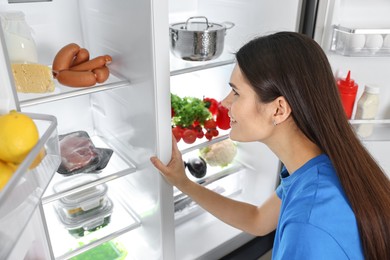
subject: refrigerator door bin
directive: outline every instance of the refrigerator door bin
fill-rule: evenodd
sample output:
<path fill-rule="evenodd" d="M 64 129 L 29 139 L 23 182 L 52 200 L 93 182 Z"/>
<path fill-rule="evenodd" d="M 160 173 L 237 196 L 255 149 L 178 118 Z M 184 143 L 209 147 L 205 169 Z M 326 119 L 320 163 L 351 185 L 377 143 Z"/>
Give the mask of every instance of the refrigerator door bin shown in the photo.
<path fill-rule="evenodd" d="M 390 29 L 354 29 L 345 27 L 338 25 L 333 25 L 333 33 L 332 37 L 330 50 L 342 55 L 347 56 L 364 56 L 368 57 L 373 56 L 390 56 Z"/>
<path fill-rule="evenodd" d="M 29 113 L 28 115 L 33 119 L 38 128 L 40 138 L 37 144 L 31 151 L 22 163 L 18 168 L 0 194 L 0 242 L 1 246 L 0 255 L 0 259 L 6 259 L 13 246 L 26 226 L 31 216 L 38 205 L 43 194 L 60 162 L 57 129 L 57 121 L 55 117 L 46 115 Z M 35 168 L 28 169 L 44 148 L 45 156 Z"/>
<path fill-rule="evenodd" d="M 372 135 L 361 139 L 361 141 L 374 158 L 379 164 L 388 176 L 390 179 L 390 163 L 389 159 L 390 149 L 390 119 L 379 119 L 375 120 L 351 120 L 350 122 L 353 128 L 357 129 L 360 127 L 372 127 Z"/>
<path fill-rule="evenodd" d="M 350 120 L 350 123 L 354 129 L 358 129 L 360 127 L 364 126 L 369 127 L 367 126 L 372 127 L 372 135 L 368 136 L 364 138 L 359 138 L 364 142 L 373 142 L 375 141 L 380 142 L 378 141 L 390 142 L 390 119 L 374 119 L 372 120 Z"/>

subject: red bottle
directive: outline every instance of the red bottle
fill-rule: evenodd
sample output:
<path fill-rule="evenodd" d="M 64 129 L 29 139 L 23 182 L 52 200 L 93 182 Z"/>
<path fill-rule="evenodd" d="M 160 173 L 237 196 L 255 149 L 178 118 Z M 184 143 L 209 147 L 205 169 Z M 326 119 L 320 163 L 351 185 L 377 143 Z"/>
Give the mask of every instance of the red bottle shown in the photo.
<path fill-rule="evenodd" d="M 348 119 L 351 119 L 353 109 L 355 101 L 358 88 L 358 86 L 353 79 L 350 78 L 350 72 L 349 70 L 347 76 L 345 80 L 343 79 L 338 80 L 337 83 L 342 102 L 344 109 L 345 112 Z"/>

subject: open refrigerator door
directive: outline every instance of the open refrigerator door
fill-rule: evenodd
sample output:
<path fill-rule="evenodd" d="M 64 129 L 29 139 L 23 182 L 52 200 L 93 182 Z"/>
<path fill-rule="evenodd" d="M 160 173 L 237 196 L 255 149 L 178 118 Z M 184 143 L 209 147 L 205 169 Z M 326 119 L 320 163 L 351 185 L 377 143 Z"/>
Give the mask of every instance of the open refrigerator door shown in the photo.
<path fill-rule="evenodd" d="M 326 53 L 330 62 L 336 78 L 344 78 L 350 70 L 358 87 L 350 122 L 362 142 L 388 175 L 390 175 L 390 167 L 386 156 L 389 152 L 390 143 L 390 90 L 389 86 L 390 78 L 388 71 L 390 65 L 389 54 L 390 24 L 387 13 L 390 8 L 390 2 L 381 0 L 376 0 L 369 3 L 364 1 L 337 0 L 319 1 L 317 17 L 313 38 L 320 44 Z M 379 105 L 370 118 L 360 118 L 357 112 L 358 102 L 364 93 L 365 86 L 377 86 L 379 90 Z M 366 129 L 368 134 L 361 134 L 361 129 Z"/>

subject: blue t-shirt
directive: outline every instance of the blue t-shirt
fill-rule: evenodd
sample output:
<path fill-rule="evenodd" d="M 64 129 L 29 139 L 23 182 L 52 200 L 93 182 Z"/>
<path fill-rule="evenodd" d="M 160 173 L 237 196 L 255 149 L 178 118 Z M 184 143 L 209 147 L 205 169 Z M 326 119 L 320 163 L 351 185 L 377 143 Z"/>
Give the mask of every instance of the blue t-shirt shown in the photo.
<path fill-rule="evenodd" d="M 327 155 L 322 154 L 310 160 L 292 174 L 290 176 L 285 167 L 281 173 L 281 183 L 276 190 L 277 194 L 282 201 L 281 209 L 275 237 L 273 251 L 272 255 L 275 260 L 285 259 L 292 260 L 297 259 L 301 260 L 308 259 L 318 260 L 322 259 L 327 260 L 347 259 L 356 260 L 364 259 L 356 219 L 337 176 L 334 168 L 330 160 Z"/>

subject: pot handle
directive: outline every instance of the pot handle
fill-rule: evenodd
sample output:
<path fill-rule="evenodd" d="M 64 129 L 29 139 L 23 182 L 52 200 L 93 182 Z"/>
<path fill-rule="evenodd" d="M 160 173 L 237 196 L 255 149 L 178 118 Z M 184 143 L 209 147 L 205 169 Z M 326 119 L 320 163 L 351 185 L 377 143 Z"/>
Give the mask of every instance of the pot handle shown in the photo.
<path fill-rule="evenodd" d="M 226 29 L 230 29 L 234 27 L 236 25 L 232 22 L 226 21 L 221 23 L 224 25 L 225 25 Z"/>
<path fill-rule="evenodd" d="M 208 21 L 208 19 L 204 16 L 195 16 L 188 18 L 185 24 L 185 28 L 183 29 L 187 29 L 187 25 L 191 19 L 204 18 L 206 21 L 207 28 L 208 28 L 210 27 Z"/>

